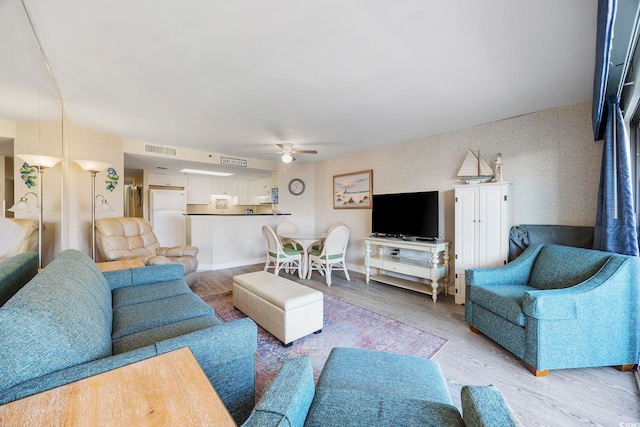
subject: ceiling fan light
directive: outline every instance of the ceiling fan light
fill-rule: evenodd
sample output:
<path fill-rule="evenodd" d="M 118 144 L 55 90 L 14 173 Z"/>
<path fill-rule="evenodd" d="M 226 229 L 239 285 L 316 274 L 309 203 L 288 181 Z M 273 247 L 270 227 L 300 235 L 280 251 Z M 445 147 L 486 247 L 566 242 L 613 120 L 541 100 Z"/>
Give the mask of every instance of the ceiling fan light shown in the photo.
<path fill-rule="evenodd" d="M 285 163 L 290 163 L 293 159 L 292 155 L 289 153 L 284 153 L 281 159 Z"/>

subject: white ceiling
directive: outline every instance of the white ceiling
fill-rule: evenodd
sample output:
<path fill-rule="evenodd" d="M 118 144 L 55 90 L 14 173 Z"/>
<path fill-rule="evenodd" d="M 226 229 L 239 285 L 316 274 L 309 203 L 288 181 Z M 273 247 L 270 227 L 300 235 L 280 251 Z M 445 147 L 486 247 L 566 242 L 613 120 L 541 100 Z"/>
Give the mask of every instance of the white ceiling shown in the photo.
<path fill-rule="evenodd" d="M 171 0 L 25 0 L 61 93 L 69 120 L 122 138 L 273 161 L 277 142 L 292 141 L 298 149 L 317 149 L 318 155 L 297 155 L 299 161 L 318 161 L 585 100 L 592 97 L 597 5 L 596 0 L 446 0 L 295 0 L 193 0 L 182 2 Z"/>

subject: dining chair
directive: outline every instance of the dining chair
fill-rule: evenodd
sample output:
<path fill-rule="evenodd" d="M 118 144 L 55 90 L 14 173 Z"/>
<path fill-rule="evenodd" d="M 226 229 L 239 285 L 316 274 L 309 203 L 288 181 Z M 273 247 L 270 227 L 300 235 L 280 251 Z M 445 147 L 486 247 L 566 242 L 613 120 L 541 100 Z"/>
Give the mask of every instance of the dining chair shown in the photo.
<path fill-rule="evenodd" d="M 290 270 L 298 270 L 298 276 L 302 279 L 302 252 L 303 251 L 291 248 L 284 248 L 273 229 L 266 225 L 262 225 L 262 232 L 265 238 L 267 250 L 267 257 L 264 269 L 264 271 L 268 271 L 269 268 L 274 268 L 274 274 L 278 276 L 280 270 L 284 268 L 287 272 Z"/>
<path fill-rule="evenodd" d="M 288 222 L 281 222 L 276 227 L 276 233 L 277 237 L 281 243 L 284 248 L 298 249 L 302 249 L 297 243 L 292 241 L 288 238 L 282 237 L 282 234 L 291 233 L 296 233 L 298 230 L 296 226 L 292 223 Z"/>
<path fill-rule="evenodd" d="M 337 225 L 329 232 L 321 249 L 311 251 L 308 256 L 309 260 L 308 273 L 307 278 L 311 279 L 312 271 L 314 269 L 320 272 L 321 275 L 325 275 L 327 285 L 331 287 L 331 270 L 343 269 L 347 281 L 351 281 L 346 266 L 346 250 L 349 238 L 349 229 L 344 225 Z"/>
<path fill-rule="evenodd" d="M 322 241 L 318 241 L 313 243 L 312 243 L 309 248 L 310 248 L 309 251 L 318 251 L 322 249 L 323 242 Z M 327 233 L 331 232 L 333 229 L 339 226 L 345 226 L 347 225 L 342 222 L 333 222 L 329 227 L 327 231 Z"/>

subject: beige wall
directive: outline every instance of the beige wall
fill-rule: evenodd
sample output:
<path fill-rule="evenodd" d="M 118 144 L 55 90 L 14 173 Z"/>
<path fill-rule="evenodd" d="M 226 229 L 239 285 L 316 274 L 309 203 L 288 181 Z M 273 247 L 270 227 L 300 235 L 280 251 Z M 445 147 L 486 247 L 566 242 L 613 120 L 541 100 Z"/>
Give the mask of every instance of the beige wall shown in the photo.
<path fill-rule="evenodd" d="M 503 179 L 513 183 L 513 223 L 585 225 L 594 225 L 602 143 L 592 141 L 590 102 L 583 102 L 445 134 L 415 140 L 318 163 L 295 163 L 278 166 L 279 210 L 293 214 L 288 218 L 302 229 L 324 230 L 335 221 L 345 222 L 352 231 L 348 259 L 351 268 L 362 271 L 364 248 L 362 239 L 371 232 L 371 211 L 367 209 L 333 209 L 332 194 L 333 175 L 373 169 L 373 194 L 436 190 L 440 191 L 440 234 L 451 243 L 455 239 L 453 185 L 459 183 L 456 174 L 469 148 L 479 149 L 492 165 L 497 152 L 503 153 Z M 90 253 L 90 211 L 91 177 L 72 160 L 89 159 L 110 162 L 122 177 L 114 192 L 105 191 L 106 172 L 98 174 L 96 181 L 96 194 L 103 194 L 115 210 L 107 216 L 121 216 L 123 211 L 123 140 L 65 121 L 63 163 L 47 171 L 45 187 L 60 182 L 62 164 L 69 171 L 65 179 L 64 202 L 66 243 L 63 237 L 62 248 L 71 247 Z M 305 192 L 298 197 L 288 193 L 288 182 L 294 178 L 302 178 L 306 185 Z M 4 130 L 12 131 L 11 126 L 3 125 Z M 22 138 L 18 129 L 16 143 Z"/>
<path fill-rule="evenodd" d="M 316 208 L 318 205 L 316 197 L 318 193 L 315 183 L 315 163 L 295 163 L 285 164 L 281 163 L 278 172 L 279 204 L 277 208 L 280 212 L 293 214 L 285 220 L 295 224 L 300 231 L 315 230 L 325 230 L 322 220 L 316 217 Z M 295 178 L 300 178 L 305 184 L 305 191 L 300 195 L 296 196 L 291 194 L 288 189 L 289 182 Z"/>
<path fill-rule="evenodd" d="M 80 167 L 74 160 L 78 159 L 95 160 L 110 163 L 118 174 L 120 178 L 114 190 L 110 191 L 106 189 L 107 170 L 96 175 L 95 194 L 104 196 L 114 210 L 106 213 L 97 212 L 96 218 L 107 217 L 117 217 L 123 215 L 124 196 L 124 159 L 122 139 L 93 130 L 67 121 L 68 141 L 68 181 L 65 191 L 65 198 L 68 215 L 68 248 L 78 249 L 90 255 L 91 251 L 91 189 L 92 181 L 91 174 Z"/>
<path fill-rule="evenodd" d="M 363 272 L 364 246 L 362 239 L 371 233 L 371 211 L 367 209 L 332 209 L 332 179 L 334 175 L 369 169 L 373 170 L 373 194 L 440 190 L 440 233 L 442 238 L 453 243 L 455 238 L 453 185 L 461 182 L 455 177 L 468 149 L 480 150 L 492 167 L 498 152 L 503 154 L 503 179 L 513 183 L 513 224 L 543 224 L 594 225 L 602 143 L 593 141 L 591 126 L 591 102 L 584 102 L 575 105 L 560 107 L 446 134 L 424 138 L 364 152 L 304 167 L 305 171 L 314 168 L 314 224 L 318 230 L 326 229 L 332 222 L 343 221 L 349 226 L 351 233 L 348 261 L 350 267 Z M 296 216 L 309 210 L 310 199 L 283 198 L 283 210 L 289 210 Z M 293 177 L 298 171 L 293 168 L 286 174 Z M 282 189 L 288 179 L 283 177 L 279 180 Z"/>

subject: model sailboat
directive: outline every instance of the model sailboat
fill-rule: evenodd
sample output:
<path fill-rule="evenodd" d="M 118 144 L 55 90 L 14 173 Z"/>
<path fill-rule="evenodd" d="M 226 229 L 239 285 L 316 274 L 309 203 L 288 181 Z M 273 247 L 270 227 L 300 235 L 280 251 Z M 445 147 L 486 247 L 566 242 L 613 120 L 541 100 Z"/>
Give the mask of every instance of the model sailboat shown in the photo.
<path fill-rule="evenodd" d="M 494 171 L 489 165 L 481 156 L 479 149 L 477 154 L 470 149 L 462 166 L 458 172 L 457 176 L 463 181 L 470 184 L 478 183 L 490 180 L 494 177 Z"/>

